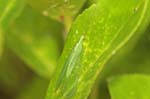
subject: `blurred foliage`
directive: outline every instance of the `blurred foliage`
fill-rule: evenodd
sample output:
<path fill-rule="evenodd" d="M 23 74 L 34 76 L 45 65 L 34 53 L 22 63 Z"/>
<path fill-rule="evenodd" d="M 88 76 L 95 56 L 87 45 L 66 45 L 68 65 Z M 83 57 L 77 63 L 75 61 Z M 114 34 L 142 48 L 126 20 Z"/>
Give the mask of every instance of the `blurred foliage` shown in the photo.
<path fill-rule="evenodd" d="M 149 99 L 150 97 L 149 93 L 150 87 L 150 77 L 145 75 L 139 75 L 135 74 L 133 75 L 128 75 L 113 77 L 108 80 L 109 84 L 110 93 L 111 95 L 111 99 Z"/>
<path fill-rule="evenodd" d="M 10 97 L 12 97 L 17 93 L 20 88 L 22 88 L 22 86 L 24 86 L 26 82 L 27 82 L 32 78 L 33 74 L 27 67 L 26 69 L 26 66 L 24 62 L 19 59 L 20 58 L 16 56 L 10 49 L 6 47 L 5 49 L 4 47 L 4 50 L 2 58 L 0 62 L 0 91 L 1 89 L 0 97 L 1 95 L 3 98 L 1 99 L 5 99 L 5 97 L 2 96 L 6 94 L 6 95 L 11 96 L 7 98 L 10 99 L 12 98 Z"/>
<path fill-rule="evenodd" d="M 3 44 L 3 36 L 1 28 L 0 30 L 0 57 L 1 57 Z M 1 59 L 2 58 L 0 58 L 0 59 Z"/>
<path fill-rule="evenodd" d="M 41 13 L 45 16 L 48 16 L 52 18 L 53 19 L 55 19 L 63 23 L 66 28 L 66 31 L 69 31 L 69 29 L 73 20 L 73 19 L 77 14 L 80 10 L 84 4 L 86 0 L 38 0 L 38 3 L 37 0 L 27 0 L 28 4 L 32 6 L 30 7 L 32 7 L 37 11 Z M 66 36 L 65 34 L 64 36 Z"/>
<path fill-rule="evenodd" d="M 33 77 L 30 81 L 29 83 L 28 81 L 28 84 L 24 86 L 24 87 L 19 93 L 16 97 L 16 99 L 44 99 L 46 94 L 47 89 L 49 84 L 49 81 L 40 77 L 34 76 L 36 77 Z"/>
<path fill-rule="evenodd" d="M 24 7 L 25 3 L 24 4 L 24 0 L 0 0 L 0 55 L 1 57 L 3 42 L 5 37 L 2 35 L 4 35 L 3 32 L 7 29 L 9 24 L 17 17 L 18 17 Z"/>
<path fill-rule="evenodd" d="M 61 17 L 65 17 L 63 18 L 68 17 L 66 18 L 70 17 L 74 17 L 74 15 L 76 15 L 82 6 L 85 2 L 87 0 L 38 0 L 38 3 L 37 0 L 27 0 L 29 5 L 30 5 L 38 11 L 42 13 L 47 16 L 51 16 L 49 17 L 59 20 L 61 20 Z"/>
<path fill-rule="evenodd" d="M 69 36 L 70 39 L 66 41 L 65 37 L 70 30 L 70 36 L 77 32 L 72 32 L 73 30 L 69 28 L 73 22 L 74 31 L 78 26 L 82 31 L 87 31 L 91 28 L 83 28 L 91 24 L 92 20 L 99 21 L 101 17 L 97 20 L 93 15 L 99 15 L 100 13 L 94 14 L 95 10 L 90 11 L 92 13 L 85 15 L 90 17 L 79 19 L 84 22 L 75 26 L 74 19 L 79 16 L 80 17 L 94 4 L 96 4 L 102 1 L 111 1 L 109 0 L 0 0 L 0 99 L 44 99 L 49 85 L 57 72 L 61 68 L 58 62 L 60 56 L 64 46 L 64 42 L 68 42 L 65 44 L 70 44 L 75 40 Z M 150 25 L 148 26 L 150 20 L 148 19 L 150 13 L 147 13 L 141 24 L 143 25 L 137 30 L 135 34 L 118 52 L 114 52 L 112 58 L 106 63 L 104 68 L 100 74 L 94 85 L 91 93 L 88 98 L 89 99 L 131 99 L 129 98 L 112 98 L 117 95 L 121 96 L 121 94 L 127 96 L 126 94 L 132 90 L 129 89 L 137 87 L 135 88 L 138 90 L 132 89 L 140 95 L 141 91 L 146 90 L 142 85 L 150 86 L 149 82 L 144 83 L 146 75 L 150 75 Z M 94 35 L 94 32 L 90 32 L 93 33 L 88 37 L 92 38 L 91 42 L 98 38 L 97 42 L 93 42 L 92 45 L 98 45 L 99 40 L 98 35 Z M 130 4 L 131 0 L 119 0 L 125 2 L 118 11 L 129 8 L 126 4 Z M 114 2 L 112 4 L 106 5 L 106 9 L 116 5 L 114 8 L 118 7 Z M 96 30 L 96 27 L 100 27 L 100 25 L 93 26 L 93 30 Z M 69 47 L 64 47 L 67 49 L 66 53 L 69 53 Z M 139 9 L 133 8 L 133 13 Z M 124 92 L 124 87 L 130 90 Z M 87 87 L 83 87 L 86 89 L 82 94 L 86 91 L 88 91 Z M 74 58 L 74 62 L 79 60 Z M 135 78 L 134 74 L 139 75 Z M 135 18 L 129 21 L 137 20 Z M 149 0 L 141 0 L 145 1 L 149 2 Z M 121 76 L 123 75 L 131 75 L 129 76 Z M 122 23 L 119 20 L 120 26 Z M 81 73 L 79 70 L 78 72 L 80 75 Z M 139 98 L 142 99 L 148 99 L 146 98 Z M 147 89 L 147 93 L 150 91 Z M 148 95 L 145 92 L 144 95 Z M 100 46 L 95 46 L 95 48 Z M 107 15 L 105 18 L 107 19 Z M 66 55 L 63 57 L 67 57 Z M 72 61 L 72 65 L 74 64 Z M 70 82 L 69 80 L 66 81 Z"/>
<path fill-rule="evenodd" d="M 40 75 L 45 77 L 50 78 L 55 68 L 57 59 L 60 54 L 62 48 L 63 42 L 63 40 L 61 34 L 63 28 L 61 24 L 55 21 L 41 15 L 35 12 L 29 7 L 27 6 L 22 13 L 19 18 L 18 18 L 11 24 L 7 33 L 7 42 L 9 47 L 19 56 L 36 72 Z"/>

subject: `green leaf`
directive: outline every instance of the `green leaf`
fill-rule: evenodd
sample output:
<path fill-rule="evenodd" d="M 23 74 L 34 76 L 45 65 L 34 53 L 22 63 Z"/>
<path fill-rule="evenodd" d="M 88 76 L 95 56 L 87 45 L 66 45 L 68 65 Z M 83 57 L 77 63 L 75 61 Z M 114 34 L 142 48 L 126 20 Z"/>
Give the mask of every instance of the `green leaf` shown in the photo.
<path fill-rule="evenodd" d="M 130 75 L 118 76 L 110 78 L 108 82 L 109 86 L 110 93 L 111 95 L 111 99 L 150 99 L 149 91 L 150 89 L 150 76 L 143 75 L 133 74 L 135 75 Z"/>
<path fill-rule="evenodd" d="M 63 43 L 61 34 L 62 32 L 62 25 L 59 23 L 55 21 L 41 15 L 33 11 L 30 7 L 26 7 L 24 11 L 22 12 L 21 16 L 14 21 L 10 27 L 8 32 L 7 39 L 8 46 L 22 59 L 26 62 L 29 66 L 33 70 L 40 75 L 47 78 L 50 78 L 55 68 L 57 59 L 59 57 L 60 53 L 61 50 L 60 50 Z"/>
<path fill-rule="evenodd" d="M 0 57 L 2 52 L 2 47 L 4 38 L 3 34 L 4 35 L 3 33 L 8 26 L 8 25 L 11 21 L 17 17 L 22 10 L 23 6 L 24 8 L 24 4 L 23 0 L 0 0 Z"/>
<path fill-rule="evenodd" d="M 98 75 L 101 71 L 104 65 L 110 57 L 132 37 L 135 32 L 143 26 L 143 22 L 147 22 L 149 15 L 148 7 L 149 5 L 149 0 L 113 0 L 101 0 L 98 5 L 94 5 L 85 11 L 77 18 L 73 25 L 66 41 L 66 44 L 61 58 L 60 59 L 57 70 L 54 77 L 51 82 L 46 99 L 83 99 L 87 98 L 94 83 Z"/>
<path fill-rule="evenodd" d="M 138 40 L 135 41 L 137 42 L 133 42 L 133 39 L 128 42 L 127 46 L 125 46 L 118 52 L 120 53 L 116 53 L 116 54 L 107 65 L 108 65 L 109 68 L 106 70 L 105 71 L 109 72 L 109 76 L 112 75 L 128 73 L 144 73 L 148 74 L 150 73 L 149 70 L 150 69 L 149 65 L 150 61 L 149 62 L 150 56 L 150 45 L 149 47 L 150 41 L 149 39 L 150 35 L 150 24 L 147 28 L 147 30 L 143 32 L 143 33 Z"/>
<path fill-rule="evenodd" d="M 148 29 L 142 32 L 142 35 L 139 35 L 139 33 L 135 33 L 137 34 L 133 37 L 135 38 L 136 36 L 136 39 L 130 39 L 127 44 L 120 49 L 119 50 L 107 63 L 103 69 L 102 73 L 101 71 L 101 76 L 98 77 L 99 84 L 98 91 L 99 91 L 97 95 L 100 97 L 96 99 L 102 98 L 103 99 L 111 99 L 105 97 L 109 97 L 109 94 L 106 81 L 106 78 L 109 78 L 111 76 L 127 74 L 135 73 L 140 74 L 138 73 L 147 74 L 149 75 L 150 73 L 149 69 L 150 69 L 150 50 L 150 38 L 149 40 L 150 34 L 150 26 L 146 28 Z M 137 38 L 137 35 L 141 37 L 139 37 Z M 107 68 L 108 67 L 110 68 Z"/>
<path fill-rule="evenodd" d="M 65 28 L 65 32 L 69 33 L 68 32 L 69 30 L 71 25 L 74 18 L 80 11 L 82 7 L 86 1 L 87 0 L 37 0 L 39 1 L 35 0 L 27 0 L 28 4 L 34 8 L 36 10 L 41 13 L 45 16 L 49 16 L 51 18 L 63 23 L 65 27 L 63 28 Z M 64 37 L 66 37 L 66 33 L 64 33 Z"/>
<path fill-rule="evenodd" d="M 8 24 L 17 17 L 18 17 L 19 13 L 21 12 L 23 7 L 24 7 L 24 3 L 23 0 L 1 0 L 0 3 L 0 25 L 3 27 L 8 27 Z"/>

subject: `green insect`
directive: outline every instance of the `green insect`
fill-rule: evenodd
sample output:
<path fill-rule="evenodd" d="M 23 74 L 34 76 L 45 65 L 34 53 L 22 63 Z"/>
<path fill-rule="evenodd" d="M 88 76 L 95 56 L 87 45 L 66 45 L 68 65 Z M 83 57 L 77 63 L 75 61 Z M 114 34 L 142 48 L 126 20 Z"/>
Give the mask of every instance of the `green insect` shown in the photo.
<path fill-rule="evenodd" d="M 60 86 L 61 82 L 65 79 L 63 78 L 68 78 L 72 72 L 73 69 L 77 64 L 80 58 L 82 52 L 83 46 L 83 44 L 84 36 L 81 36 L 79 40 L 76 44 L 75 46 L 72 50 L 70 54 L 67 59 L 67 60 L 64 65 L 62 72 L 61 72 L 58 80 L 56 86 L 56 91 L 59 86 Z"/>

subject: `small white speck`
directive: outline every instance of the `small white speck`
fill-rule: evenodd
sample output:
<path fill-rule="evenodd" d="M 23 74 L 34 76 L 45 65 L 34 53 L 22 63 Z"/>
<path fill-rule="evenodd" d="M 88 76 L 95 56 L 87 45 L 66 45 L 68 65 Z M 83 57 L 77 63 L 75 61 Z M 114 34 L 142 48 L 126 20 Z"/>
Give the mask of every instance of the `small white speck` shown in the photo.
<path fill-rule="evenodd" d="M 115 49 L 112 53 L 112 55 L 115 55 L 116 53 Z"/>
<path fill-rule="evenodd" d="M 77 29 L 75 33 L 78 34 L 79 32 Z"/>
<path fill-rule="evenodd" d="M 43 15 L 46 16 L 48 16 L 48 11 L 43 11 Z"/>
<path fill-rule="evenodd" d="M 64 2 L 68 2 L 68 0 L 64 0 Z"/>

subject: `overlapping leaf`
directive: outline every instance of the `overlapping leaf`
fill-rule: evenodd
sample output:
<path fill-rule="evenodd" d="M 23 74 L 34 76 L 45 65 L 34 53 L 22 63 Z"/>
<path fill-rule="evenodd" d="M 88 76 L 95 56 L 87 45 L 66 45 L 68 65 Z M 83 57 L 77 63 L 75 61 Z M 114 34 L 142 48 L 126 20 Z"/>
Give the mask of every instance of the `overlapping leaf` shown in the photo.
<path fill-rule="evenodd" d="M 79 13 L 82 8 L 82 7 L 86 1 L 87 0 L 37 0 L 39 1 L 35 0 L 27 0 L 28 4 L 30 5 L 36 10 L 46 16 L 48 16 L 53 19 L 54 19 L 63 23 L 65 27 L 64 26 L 65 30 L 64 37 L 66 37 L 66 33 L 67 34 L 69 30 L 73 20 L 75 16 Z"/>
<path fill-rule="evenodd" d="M 8 25 L 12 20 L 18 16 L 24 6 L 24 4 L 23 0 L 0 0 L 0 57 L 1 55 L 2 49 L 3 39 L 6 37 L 2 36 L 5 34 L 3 34 L 4 30 L 8 27 Z"/>
<path fill-rule="evenodd" d="M 127 75 L 114 77 L 110 78 L 108 82 L 109 82 L 109 86 L 111 97 L 111 99 L 149 99 L 150 97 L 149 93 L 150 87 L 150 77 L 145 75 L 139 75 L 135 74 L 137 75 Z"/>
<path fill-rule="evenodd" d="M 145 22 L 147 22 L 149 15 L 148 7 L 149 5 L 149 0 L 118 0 L 112 0 L 114 1 L 108 0 L 101 0 L 98 5 L 94 5 L 88 9 L 76 19 L 68 36 L 64 50 L 61 59 L 60 57 L 59 67 L 54 78 L 51 82 L 46 99 L 83 99 L 87 98 L 88 95 L 92 86 L 93 85 L 96 78 L 103 67 L 104 64 L 109 58 L 111 56 L 124 44 L 132 37 L 134 33 L 142 27 L 145 26 Z"/>
<path fill-rule="evenodd" d="M 16 92 L 20 87 L 21 86 L 23 85 L 21 84 L 27 82 L 23 80 L 27 79 L 26 78 L 26 77 L 29 78 L 33 76 L 28 77 L 28 74 L 30 74 L 30 70 L 29 72 L 27 68 L 25 68 L 25 64 L 9 49 L 5 47 L 3 53 L 3 54 L 0 61 L 0 84 L 1 90 L 12 93 Z"/>
<path fill-rule="evenodd" d="M 22 59 L 36 72 L 40 75 L 45 77 L 49 78 L 54 70 L 58 56 L 59 56 L 62 43 L 63 42 L 61 36 L 62 29 L 62 25 L 59 23 L 41 15 L 33 11 L 30 7 L 26 7 L 19 18 L 18 18 L 12 23 L 8 32 L 7 38 L 8 46 Z"/>
<path fill-rule="evenodd" d="M 29 4 L 34 8 L 41 12 L 45 15 L 49 15 L 49 16 L 58 20 L 61 20 L 63 18 L 68 17 L 66 18 L 73 17 L 78 12 L 86 0 L 37 0 L 39 1 L 35 0 L 28 0 Z"/>
<path fill-rule="evenodd" d="M 108 88 L 106 82 L 106 78 L 109 78 L 111 76 L 127 74 L 136 73 L 148 74 L 149 75 L 150 73 L 149 68 L 150 70 L 150 65 L 149 67 L 150 61 L 150 42 L 149 38 L 150 36 L 150 27 L 147 27 L 147 30 L 142 32 L 142 35 L 139 35 L 139 33 L 136 33 L 136 36 L 133 37 L 136 39 L 130 39 L 127 44 L 123 47 L 109 60 L 101 73 L 101 76 L 99 76 L 99 80 L 98 93 L 97 95 L 104 99 L 110 99 L 105 97 L 109 97 Z M 137 36 L 141 36 L 137 38 Z"/>
<path fill-rule="evenodd" d="M 30 81 L 31 82 L 27 84 L 19 93 L 15 99 L 44 99 L 48 85 L 49 81 L 40 77 L 35 77 Z"/>

